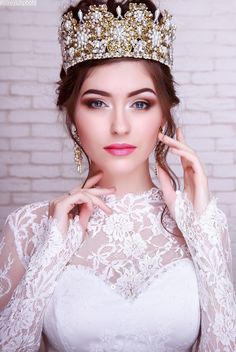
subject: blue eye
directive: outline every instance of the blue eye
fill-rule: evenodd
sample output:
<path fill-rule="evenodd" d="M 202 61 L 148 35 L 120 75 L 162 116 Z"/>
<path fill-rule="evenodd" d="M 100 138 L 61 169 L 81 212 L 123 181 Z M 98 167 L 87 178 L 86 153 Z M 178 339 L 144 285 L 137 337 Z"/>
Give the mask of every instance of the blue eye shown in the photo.
<path fill-rule="evenodd" d="M 105 104 L 100 100 L 92 100 L 94 101 L 89 101 L 88 104 L 88 106 L 93 108 L 97 109 L 102 107 L 102 104 Z"/>
<path fill-rule="evenodd" d="M 97 109 L 99 109 L 107 105 L 102 101 L 100 100 L 91 100 L 87 102 L 87 106 L 90 108 Z M 146 110 L 150 108 L 150 104 L 146 102 L 142 101 L 138 101 L 133 104 L 138 110 Z"/>
<path fill-rule="evenodd" d="M 145 110 L 149 108 L 150 106 L 151 105 L 147 103 L 142 101 L 137 101 L 139 102 L 135 102 L 134 105 L 136 105 L 137 109 L 140 110 Z"/>

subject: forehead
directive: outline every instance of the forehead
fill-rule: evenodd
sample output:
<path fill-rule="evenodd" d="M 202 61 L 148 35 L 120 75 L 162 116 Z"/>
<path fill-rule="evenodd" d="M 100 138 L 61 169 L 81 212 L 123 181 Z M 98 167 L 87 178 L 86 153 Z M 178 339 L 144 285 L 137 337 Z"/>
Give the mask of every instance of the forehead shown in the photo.
<path fill-rule="evenodd" d="M 155 89 L 151 76 L 147 69 L 146 65 L 144 64 L 143 60 L 138 60 L 138 61 L 130 59 L 131 60 L 117 61 L 119 62 L 114 61 L 107 63 L 103 65 L 92 67 L 89 71 L 85 79 L 81 88 L 81 91 L 87 89 L 92 86 L 98 88 L 105 90 L 111 90 L 122 89 L 122 91 L 126 91 L 132 89 L 137 89 L 145 87 L 149 87 Z"/>

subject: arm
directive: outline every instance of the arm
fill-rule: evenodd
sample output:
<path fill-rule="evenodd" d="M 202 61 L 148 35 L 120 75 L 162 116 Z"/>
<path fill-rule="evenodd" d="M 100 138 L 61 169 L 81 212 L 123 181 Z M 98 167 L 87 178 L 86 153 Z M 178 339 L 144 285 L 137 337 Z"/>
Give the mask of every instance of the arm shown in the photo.
<path fill-rule="evenodd" d="M 175 190 L 168 174 L 162 168 L 157 165 L 159 174 L 160 183 L 163 191 L 164 199 L 172 215 L 183 234 L 192 256 L 198 281 L 201 309 L 201 332 L 199 341 L 199 345 L 193 347 L 193 351 L 204 352 L 234 352 L 236 345 L 236 299 L 232 281 L 230 242 L 228 231 L 227 222 L 224 213 L 217 208 L 215 199 L 210 197 L 210 193 L 208 185 L 208 179 L 203 166 L 197 155 L 186 143 L 181 128 L 177 128 L 176 135 L 176 140 L 160 133 L 158 138 L 169 147 L 172 152 L 180 157 L 181 164 L 183 168 L 184 188 L 184 193 Z"/>
<path fill-rule="evenodd" d="M 74 253 L 79 247 L 84 236 L 83 235 L 86 230 L 88 221 L 94 206 L 99 206 L 106 214 L 111 214 L 112 210 L 101 200 L 99 196 L 106 194 L 114 193 L 115 189 L 93 188 L 102 177 L 102 172 L 88 179 L 83 186 L 77 187 L 67 195 L 62 196 L 49 203 L 48 212 L 45 219 L 44 213 L 44 225 L 37 223 L 37 217 L 35 213 L 26 209 L 25 214 L 21 214 L 21 208 L 8 220 L 15 225 L 11 226 L 11 231 L 6 231 L 3 238 L 4 253 L 7 253 L 5 257 L 13 260 L 8 269 L 4 270 L 4 276 L 10 284 L 10 286 L 16 288 L 8 304 L 1 313 L 0 322 L 1 329 L 0 350 L 8 352 L 15 351 L 26 352 L 39 351 L 44 312 L 46 306 L 53 292 L 56 285 L 56 280 Z M 25 261 L 27 269 L 25 272 L 17 257 L 22 257 L 21 253 L 25 252 L 24 247 L 28 247 L 28 251 L 24 257 L 31 257 Z M 30 236 L 31 232 L 40 234 L 44 239 L 43 241 L 31 240 L 26 242 L 30 244 L 25 246 L 25 238 L 36 236 Z M 76 204 L 81 204 L 79 215 L 72 214 Z M 6 290 L 4 297 L 11 296 L 10 290 Z M 9 275 L 19 268 L 19 275 Z M 0 257 L 1 266 L 4 267 L 3 261 Z M 14 240 L 20 237 L 21 242 Z M 7 299 L 5 299 L 2 305 L 6 304 Z M 16 264 L 13 267 L 14 259 Z M 18 236 L 19 232 L 23 235 Z"/>
<path fill-rule="evenodd" d="M 80 245 L 82 238 L 82 230 L 80 226 L 78 216 L 69 222 L 68 233 L 62 234 L 58 229 L 57 220 L 50 217 L 47 221 L 45 241 L 36 249 L 30 259 L 27 269 L 26 270 L 19 257 L 20 250 L 19 245 L 15 239 L 18 233 L 24 228 L 23 232 L 27 234 L 27 228 L 30 234 L 35 224 L 33 221 L 20 221 L 21 227 L 14 227 L 14 232 L 10 224 L 15 222 L 16 212 L 14 215 L 10 215 L 5 225 L 1 243 L 1 255 L 0 259 L 1 271 L 1 280 L 4 284 L 0 302 L 3 309 L 0 316 L 0 350 L 9 352 L 14 351 L 38 351 L 41 337 L 44 311 L 47 303 L 54 290 L 58 276 L 61 272 L 73 254 Z M 23 249 L 24 236 L 22 236 L 22 247 Z"/>
<path fill-rule="evenodd" d="M 175 212 L 177 225 L 182 232 L 191 253 L 195 268 L 198 282 L 201 308 L 201 333 L 198 348 L 193 351 L 204 352 L 212 352 L 221 351 L 234 352 L 236 348 L 236 297 L 232 281 L 232 261 L 227 222 L 225 215 L 217 206 L 216 198 L 212 197 L 204 212 L 199 216 L 195 211 L 185 192 L 176 191 L 176 195 Z"/>

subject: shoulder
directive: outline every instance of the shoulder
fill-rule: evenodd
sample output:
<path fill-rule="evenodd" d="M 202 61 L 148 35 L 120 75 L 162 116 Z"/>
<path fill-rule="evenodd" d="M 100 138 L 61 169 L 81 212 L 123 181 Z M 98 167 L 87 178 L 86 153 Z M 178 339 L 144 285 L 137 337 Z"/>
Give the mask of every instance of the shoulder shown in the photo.
<path fill-rule="evenodd" d="M 13 237 L 18 254 L 19 257 L 22 263 L 25 267 L 27 266 L 30 258 L 38 246 L 39 246 L 45 241 L 46 235 L 46 231 L 48 220 L 48 216 L 49 200 L 45 201 L 30 203 L 15 209 L 8 216 L 4 225 L 3 234 Z"/>
<path fill-rule="evenodd" d="M 48 211 L 49 201 L 44 201 L 40 202 L 36 202 L 28 204 L 25 205 L 15 209 L 9 214 L 6 220 L 6 222 L 11 229 L 13 231 L 17 230 L 17 231 L 21 230 L 31 228 L 37 223 L 39 223 L 45 218 L 48 216 Z"/>
<path fill-rule="evenodd" d="M 8 216 L 7 220 L 14 218 L 21 219 L 19 218 L 35 215 L 44 215 L 45 211 L 46 213 L 48 209 L 49 201 L 47 200 L 43 201 L 42 201 L 30 203 L 17 208 L 12 211 Z"/>

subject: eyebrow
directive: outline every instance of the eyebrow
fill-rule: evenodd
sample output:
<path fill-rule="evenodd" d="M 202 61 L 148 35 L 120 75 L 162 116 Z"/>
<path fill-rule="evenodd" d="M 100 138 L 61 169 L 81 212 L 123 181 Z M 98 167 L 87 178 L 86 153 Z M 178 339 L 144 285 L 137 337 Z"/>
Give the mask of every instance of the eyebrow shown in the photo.
<path fill-rule="evenodd" d="M 82 97 L 88 94 L 93 94 L 100 95 L 108 97 L 111 97 L 111 94 L 107 92 L 100 90 L 93 89 L 89 89 L 83 93 Z M 142 93 L 146 92 L 150 92 L 156 95 L 155 91 L 149 88 L 144 88 L 130 92 L 127 96 L 128 98 L 136 95 Z"/>

